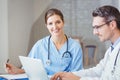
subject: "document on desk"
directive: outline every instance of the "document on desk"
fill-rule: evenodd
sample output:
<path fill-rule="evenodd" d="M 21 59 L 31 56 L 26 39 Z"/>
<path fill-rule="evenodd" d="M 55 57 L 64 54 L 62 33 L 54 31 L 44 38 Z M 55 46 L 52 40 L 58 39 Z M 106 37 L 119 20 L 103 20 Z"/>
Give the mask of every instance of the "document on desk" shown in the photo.
<path fill-rule="evenodd" d="M 10 74 L 6 74 L 0 75 L 0 77 L 5 78 L 9 80 L 13 80 L 18 79 L 27 78 L 27 76 L 24 72 L 24 74 L 16 74 L 14 75 Z"/>

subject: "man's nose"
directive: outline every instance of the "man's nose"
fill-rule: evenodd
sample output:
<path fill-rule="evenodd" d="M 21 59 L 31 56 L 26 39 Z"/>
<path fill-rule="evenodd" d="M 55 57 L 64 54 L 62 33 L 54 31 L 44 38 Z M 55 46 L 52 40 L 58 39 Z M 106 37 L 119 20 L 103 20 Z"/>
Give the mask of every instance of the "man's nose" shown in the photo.
<path fill-rule="evenodd" d="M 97 29 L 93 29 L 93 34 L 96 35 L 98 34 L 98 30 Z"/>

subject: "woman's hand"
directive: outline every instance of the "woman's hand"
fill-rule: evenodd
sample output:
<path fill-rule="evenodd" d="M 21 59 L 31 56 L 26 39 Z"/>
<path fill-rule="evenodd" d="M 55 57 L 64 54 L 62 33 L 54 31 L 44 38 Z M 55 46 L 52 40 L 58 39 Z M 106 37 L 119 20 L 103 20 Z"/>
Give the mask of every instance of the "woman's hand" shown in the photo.
<path fill-rule="evenodd" d="M 19 74 L 24 73 L 24 70 L 22 69 L 20 69 L 13 65 L 8 63 L 7 62 L 5 68 L 6 66 L 6 72 L 10 74 Z"/>
<path fill-rule="evenodd" d="M 52 76 L 50 80 L 57 80 L 59 77 L 59 80 L 80 80 L 80 77 L 77 76 L 70 72 L 58 72 L 60 73 L 56 73 L 53 77 Z"/>

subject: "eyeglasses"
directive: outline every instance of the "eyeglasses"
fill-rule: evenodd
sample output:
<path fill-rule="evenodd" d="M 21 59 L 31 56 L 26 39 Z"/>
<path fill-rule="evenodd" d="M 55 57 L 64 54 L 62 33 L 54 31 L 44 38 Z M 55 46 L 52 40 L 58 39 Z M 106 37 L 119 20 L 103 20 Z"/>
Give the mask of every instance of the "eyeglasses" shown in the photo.
<path fill-rule="evenodd" d="M 107 24 L 111 22 L 113 20 L 109 21 L 105 23 L 98 26 L 96 25 L 97 26 L 92 26 L 94 27 L 92 28 L 97 30 Z"/>

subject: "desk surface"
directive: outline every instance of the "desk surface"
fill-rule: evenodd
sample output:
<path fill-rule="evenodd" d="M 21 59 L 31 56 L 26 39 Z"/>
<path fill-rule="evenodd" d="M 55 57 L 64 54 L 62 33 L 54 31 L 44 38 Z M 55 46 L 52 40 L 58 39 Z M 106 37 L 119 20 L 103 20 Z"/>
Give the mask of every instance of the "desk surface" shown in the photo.
<path fill-rule="evenodd" d="M 25 74 L 19 74 L 15 75 L 7 74 L 2 74 L 4 75 L 0 75 L 0 80 L 12 80 L 10 79 L 19 80 L 28 80 L 27 75 Z"/>
<path fill-rule="evenodd" d="M 19 79 L 13 79 L 16 80 L 30 80 L 27 78 L 21 78 Z M 10 80 L 5 78 L 4 78 L 0 78 L 0 80 Z"/>

